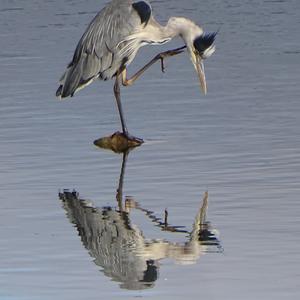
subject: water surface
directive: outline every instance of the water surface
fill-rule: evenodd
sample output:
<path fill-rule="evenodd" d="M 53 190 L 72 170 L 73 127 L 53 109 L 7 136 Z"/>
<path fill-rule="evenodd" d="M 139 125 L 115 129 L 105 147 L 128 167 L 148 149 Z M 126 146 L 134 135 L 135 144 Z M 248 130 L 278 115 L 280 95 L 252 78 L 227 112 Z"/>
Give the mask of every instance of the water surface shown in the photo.
<path fill-rule="evenodd" d="M 300 248 L 299 230 L 300 120 L 299 88 L 300 42 L 298 37 L 300 5 L 297 0 L 283 1 L 201 1 L 151 1 L 159 21 L 164 22 L 172 15 L 185 15 L 201 25 L 208 31 L 220 30 L 217 40 L 217 52 L 205 63 L 208 86 L 208 96 L 201 95 L 195 73 L 186 54 L 169 59 L 166 63 L 166 74 L 161 74 L 159 66 L 153 66 L 134 86 L 121 90 L 128 127 L 132 133 L 145 139 L 146 143 L 129 154 L 123 186 L 123 198 L 133 199 L 163 221 L 165 208 L 168 212 L 168 222 L 189 232 L 193 230 L 193 221 L 201 204 L 205 190 L 209 193 L 208 219 L 221 244 L 222 251 L 208 251 L 189 264 L 180 264 L 170 257 L 158 259 L 159 273 L 153 285 L 146 289 L 120 289 L 120 283 L 105 274 L 103 266 L 97 264 L 68 216 L 58 195 L 64 189 L 75 189 L 85 201 L 90 200 L 96 211 L 106 207 L 117 208 L 116 193 L 123 156 L 96 148 L 92 141 L 119 129 L 119 122 L 113 97 L 112 82 L 95 83 L 79 93 L 72 100 L 60 102 L 54 98 L 57 81 L 71 57 L 76 44 L 89 21 L 106 1 L 9 1 L 3 0 L 0 5 L 0 95 L 1 99 L 0 116 L 1 207 L 0 212 L 0 299 L 130 299 L 137 297 L 156 299 L 193 299 L 201 297 L 211 299 L 298 299 Z M 144 212 L 132 210 L 131 222 L 140 229 L 147 240 L 164 240 L 181 245 L 187 242 L 187 234 L 166 232 L 145 219 Z M 142 49 L 130 69 L 132 73 L 148 61 L 159 51 L 182 45 L 178 39 L 162 48 L 156 47 Z"/>

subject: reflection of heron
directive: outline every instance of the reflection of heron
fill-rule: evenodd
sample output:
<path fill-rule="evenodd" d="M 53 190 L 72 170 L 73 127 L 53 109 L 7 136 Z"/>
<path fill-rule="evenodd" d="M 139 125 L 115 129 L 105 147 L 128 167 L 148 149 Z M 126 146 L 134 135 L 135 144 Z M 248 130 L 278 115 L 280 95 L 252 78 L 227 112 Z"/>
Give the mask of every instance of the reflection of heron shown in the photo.
<path fill-rule="evenodd" d="M 119 81 L 121 80 L 124 86 L 132 85 L 137 78 L 156 61 L 160 60 L 162 69 L 164 71 L 163 61 L 165 57 L 172 56 L 182 52 L 184 48 L 187 48 L 194 66 L 199 76 L 201 87 L 205 94 L 207 90 L 203 64 L 203 60 L 211 55 L 214 51 L 213 43 L 216 33 L 204 34 L 203 29 L 190 20 L 185 18 L 174 17 L 170 18 L 166 26 L 162 26 L 153 18 L 150 4 L 143 1 L 133 3 L 133 1 L 127 0 L 112 0 L 109 4 L 100 11 L 92 21 L 81 38 L 77 46 L 72 60 L 68 66 L 60 81 L 60 85 L 56 93 L 58 97 L 63 98 L 74 95 L 75 92 L 83 88 L 98 78 L 104 80 L 115 78 L 114 92 L 120 116 L 123 134 L 130 139 L 123 115 L 120 97 Z M 161 53 L 153 59 L 128 80 L 127 78 L 127 67 L 132 61 L 136 55 L 140 47 L 144 45 L 151 45 L 163 44 L 178 36 L 182 37 L 185 44 L 183 47 Z"/>
<path fill-rule="evenodd" d="M 131 225 L 129 217 L 127 213 L 111 207 L 104 207 L 100 209 L 93 207 L 91 202 L 79 199 L 77 194 L 65 191 L 60 197 L 63 201 L 63 205 L 71 222 L 75 224 L 82 241 L 89 253 L 94 259 L 95 264 L 102 268 L 104 274 L 113 280 L 121 283 L 121 288 L 130 289 L 143 289 L 152 287 L 158 276 L 157 266 L 152 259 L 147 259 L 134 253 L 138 243 L 143 243 L 142 233 Z"/>
<path fill-rule="evenodd" d="M 105 275 L 120 283 L 122 288 L 131 289 L 141 289 L 153 287 L 158 277 L 158 261 L 165 258 L 171 258 L 180 263 L 194 263 L 203 254 L 207 252 L 221 252 L 222 250 L 220 243 L 210 225 L 206 220 L 206 214 L 208 199 L 208 194 L 206 193 L 201 206 L 195 218 L 191 233 L 180 226 L 173 226 L 168 223 L 167 213 L 164 220 L 155 216 L 155 214 L 149 210 L 144 208 L 132 198 L 127 198 L 124 206 L 122 192 L 127 155 L 128 154 L 124 154 L 120 177 L 116 197 L 118 204 L 117 208 L 111 207 L 95 208 L 91 201 L 80 199 L 77 192 L 73 192 L 65 191 L 59 195 L 71 223 L 75 224 L 82 241 L 92 257 L 94 257 L 94 262 L 102 268 Z M 187 241 L 183 243 L 176 243 L 165 240 L 147 239 L 144 237 L 142 232 L 136 225 L 132 224 L 130 213 L 131 209 L 137 209 L 143 212 L 155 225 L 160 227 L 164 231 L 183 233 L 187 236 Z"/>

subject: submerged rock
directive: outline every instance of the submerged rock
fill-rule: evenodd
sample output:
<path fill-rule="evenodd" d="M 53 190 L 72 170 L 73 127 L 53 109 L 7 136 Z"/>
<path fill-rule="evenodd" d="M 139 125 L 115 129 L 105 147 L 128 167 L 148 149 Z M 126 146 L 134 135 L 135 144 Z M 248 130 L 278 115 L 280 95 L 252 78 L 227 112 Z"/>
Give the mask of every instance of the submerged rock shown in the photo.
<path fill-rule="evenodd" d="M 100 138 L 94 141 L 94 144 L 98 147 L 111 150 L 117 153 L 122 153 L 139 146 L 144 142 L 142 141 L 144 140 L 133 137 L 129 138 L 122 133 L 120 132 L 116 132 L 110 136 Z"/>

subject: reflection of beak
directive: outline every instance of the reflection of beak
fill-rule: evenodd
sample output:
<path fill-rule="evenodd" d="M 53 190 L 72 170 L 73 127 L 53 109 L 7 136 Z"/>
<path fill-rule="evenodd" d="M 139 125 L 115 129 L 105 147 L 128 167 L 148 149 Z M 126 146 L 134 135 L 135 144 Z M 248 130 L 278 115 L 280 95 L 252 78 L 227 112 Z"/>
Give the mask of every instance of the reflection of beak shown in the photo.
<path fill-rule="evenodd" d="M 207 92 L 206 80 L 205 76 L 203 60 L 200 56 L 201 55 L 196 54 L 192 52 L 191 55 L 191 59 L 194 66 L 197 72 L 199 78 L 200 84 L 201 89 L 204 94 L 208 93 Z"/>

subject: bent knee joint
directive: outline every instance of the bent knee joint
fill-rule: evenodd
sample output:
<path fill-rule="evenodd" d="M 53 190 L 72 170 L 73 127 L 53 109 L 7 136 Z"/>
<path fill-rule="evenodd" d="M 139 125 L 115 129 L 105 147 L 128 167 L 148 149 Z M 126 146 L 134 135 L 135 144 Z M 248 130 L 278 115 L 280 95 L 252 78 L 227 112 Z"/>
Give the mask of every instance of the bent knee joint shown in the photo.
<path fill-rule="evenodd" d="M 122 79 L 122 85 L 126 87 L 127 86 L 131 86 L 133 83 L 133 81 L 129 79 L 128 81 L 128 79 L 124 79 L 123 81 Z"/>

